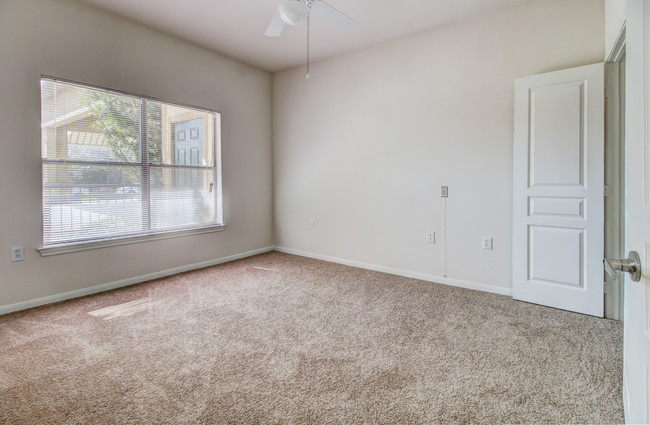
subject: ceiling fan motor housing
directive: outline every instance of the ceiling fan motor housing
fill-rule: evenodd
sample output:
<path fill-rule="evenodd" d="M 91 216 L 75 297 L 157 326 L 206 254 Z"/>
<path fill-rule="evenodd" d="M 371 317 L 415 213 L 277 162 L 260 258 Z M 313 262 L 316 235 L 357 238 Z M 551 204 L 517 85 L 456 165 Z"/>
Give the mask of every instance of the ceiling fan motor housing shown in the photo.
<path fill-rule="evenodd" d="M 279 11 L 282 19 L 286 24 L 293 25 L 298 25 L 306 21 L 308 17 L 308 9 L 305 3 L 301 1 L 288 0 L 279 7 Z"/>

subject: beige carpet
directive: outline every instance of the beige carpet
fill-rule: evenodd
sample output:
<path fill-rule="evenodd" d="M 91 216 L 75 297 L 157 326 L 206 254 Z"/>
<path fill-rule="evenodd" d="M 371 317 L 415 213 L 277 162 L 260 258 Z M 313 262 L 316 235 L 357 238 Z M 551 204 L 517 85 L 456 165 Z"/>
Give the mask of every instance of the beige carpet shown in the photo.
<path fill-rule="evenodd" d="M 215 423 L 269 424 L 276 423 L 306 424 L 535 423 L 622 423 L 622 325 L 615 322 L 514 301 L 508 297 L 428 283 L 279 253 L 267 254 L 76 300 L 0 317 L 0 422 L 8 424 L 186 424 Z"/>

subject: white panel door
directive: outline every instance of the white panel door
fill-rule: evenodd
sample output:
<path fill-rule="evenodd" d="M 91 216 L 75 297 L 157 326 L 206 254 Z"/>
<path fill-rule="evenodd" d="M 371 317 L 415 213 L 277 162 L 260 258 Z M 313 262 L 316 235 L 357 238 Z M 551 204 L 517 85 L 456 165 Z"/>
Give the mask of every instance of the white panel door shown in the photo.
<path fill-rule="evenodd" d="M 629 0 L 627 4 L 626 55 L 626 196 L 626 210 L 625 235 L 627 251 L 633 250 L 639 252 L 642 268 L 642 277 L 640 282 L 633 282 L 626 274 L 624 285 L 624 395 L 625 417 L 627 423 L 650 423 L 650 271 L 647 267 L 650 263 L 650 106 L 650 6 L 645 0 Z M 624 277 L 619 272 L 619 279 Z"/>
<path fill-rule="evenodd" d="M 604 308 L 603 277 L 602 263 L 604 244 L 604 211 L 603 194 L 604 168 L 604 63 L 520 78 L 515 81 L 515 116 L 513 162 L 513 295 L 515 299 L 602 317 Z"/>

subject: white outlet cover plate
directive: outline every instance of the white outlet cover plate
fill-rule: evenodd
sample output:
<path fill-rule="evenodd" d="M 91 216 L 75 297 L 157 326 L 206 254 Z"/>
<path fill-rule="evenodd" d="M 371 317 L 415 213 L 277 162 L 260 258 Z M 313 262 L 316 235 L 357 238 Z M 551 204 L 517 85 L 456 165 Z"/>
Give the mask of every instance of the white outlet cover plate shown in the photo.
<path fill-rule="evenodd" d="M 490 237 L 483 237 L 482 242 L 482 248 L 485 250 L 492 250 L 493 248 L 493 239 Z"/>
<path fill-rule="evenodd" d="M 14 247 L 11 247 L 11 261 L 13 262 L 20 261 L 24 261 L 24 247 L 22 246 L 18 246 Z"/>

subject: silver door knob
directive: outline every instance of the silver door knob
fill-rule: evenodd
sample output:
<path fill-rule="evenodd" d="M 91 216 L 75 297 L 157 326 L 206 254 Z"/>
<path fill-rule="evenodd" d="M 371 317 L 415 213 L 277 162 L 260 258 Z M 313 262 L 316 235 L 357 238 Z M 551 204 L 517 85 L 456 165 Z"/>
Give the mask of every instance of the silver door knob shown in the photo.
<path fill-rule="evenodd" d="M 641 275 L 641 264 L 639 254 L 635 251 L 630 251 L 627 259 L 604 259 L 603 261 L 606 272 L 612 279 L 616 279 L 616 271 L 628 272 L 632 281 L 636 282 L 640 281 Z"/>

